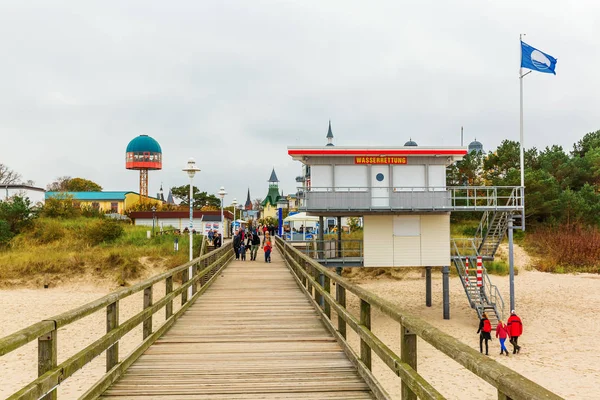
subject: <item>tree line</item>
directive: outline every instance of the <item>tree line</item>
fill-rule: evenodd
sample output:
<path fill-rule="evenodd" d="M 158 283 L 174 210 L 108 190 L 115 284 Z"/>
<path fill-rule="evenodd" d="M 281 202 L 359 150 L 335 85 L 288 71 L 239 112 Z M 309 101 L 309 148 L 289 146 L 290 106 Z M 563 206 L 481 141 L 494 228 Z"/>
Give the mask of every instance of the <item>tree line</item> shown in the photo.
<path fill-rule="evenodd" d="M 600 130 L 588 133 L 574 145 L 572 151 L 567 152 L 560 146 L 554 145 L 539 151 L 536 147 L 524 150 L 525 178 L 525 204 L 527 223 L 535 225 L 552 225 L 561 224 L 571 226 L 593 226 L 600 227 Z M 486 153 L 472 152 L 466 155 L 463 160 L 451 165 L 447 171 L 447 186 L 477 186 L 481 185 L 502 186 L 520 186 L 520 144 L 514 141 L 504 140 L 495 151 Z"/>

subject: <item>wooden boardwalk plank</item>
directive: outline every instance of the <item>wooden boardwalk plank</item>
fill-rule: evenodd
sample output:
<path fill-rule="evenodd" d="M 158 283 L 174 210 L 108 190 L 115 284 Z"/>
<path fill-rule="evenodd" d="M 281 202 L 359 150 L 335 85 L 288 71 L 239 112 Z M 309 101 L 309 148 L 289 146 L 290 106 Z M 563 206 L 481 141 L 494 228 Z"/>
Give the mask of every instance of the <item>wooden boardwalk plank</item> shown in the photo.
<path fill-rule="evenodd" d="M 131 366 L 123 377 L 106 391 L 101 398 L 116 400 L 149 398 L 158 399 L 222 400 L 261 399 L 267 400 L 312 399 L 334 399 L 357 400 L 374 398 L 368 387 L 358 374 L 336 341 L 325 328 L 311 304 L 300 290 L 275 250 L 272 264 L 261 261 L 234 261 L 222 272 L 221 276 L 198 301 L 178 321 L 169 331 L 152 346 Z"/>

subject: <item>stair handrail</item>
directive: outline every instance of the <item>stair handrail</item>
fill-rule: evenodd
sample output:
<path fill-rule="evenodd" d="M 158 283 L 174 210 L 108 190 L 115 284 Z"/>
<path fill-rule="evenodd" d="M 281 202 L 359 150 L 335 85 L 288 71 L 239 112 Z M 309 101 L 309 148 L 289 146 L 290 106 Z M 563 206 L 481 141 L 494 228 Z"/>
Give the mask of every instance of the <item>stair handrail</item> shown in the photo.
<path fill-rule="evenodd" d="M 484 291 L 488 297 L 488 302 L 495 307 L 496 312 L 498 317 L 503 320 L 504 316 L 504 307 L 505 307 L 503 299 L 497 286 L 492 283 L 486 268 L 484 265 L 483 269 L 483 273 Z"/>
<path fill-rule="evenodd" d="M 451 239 L 451 243 L 454 249 L 454 256 L 453 258 L 455 267 L 456 267 L 462 285 L 470 305 L 473 306 L 474 304 L 473 300 L 469 291 L 468 286 L 465 280 L 466 272 L 465 264 L 463 260 L 464 256 L 461 255 L 455 239 Z"/>

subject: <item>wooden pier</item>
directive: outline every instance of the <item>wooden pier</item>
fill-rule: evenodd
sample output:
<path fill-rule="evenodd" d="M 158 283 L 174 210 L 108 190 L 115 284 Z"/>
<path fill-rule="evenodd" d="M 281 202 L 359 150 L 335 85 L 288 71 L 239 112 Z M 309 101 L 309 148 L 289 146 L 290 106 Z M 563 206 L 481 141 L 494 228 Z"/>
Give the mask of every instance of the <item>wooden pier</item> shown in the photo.
<path fill-rule="evenodd" d="M 373 399 L 371 392 L 330 332 L 325 328 L 313 306 L 298 287 L 289 270 L 275 251 L 271 263 L 265 263 L 260 250 L 256 261 L 233 261 L 198 302 L 191 306 L 172 328 L 143 354 L 127 371 L 124 376 L 103 394 L 102 399 L 135 399 L 145 397 L 156 399 L 332 399 Z"/>

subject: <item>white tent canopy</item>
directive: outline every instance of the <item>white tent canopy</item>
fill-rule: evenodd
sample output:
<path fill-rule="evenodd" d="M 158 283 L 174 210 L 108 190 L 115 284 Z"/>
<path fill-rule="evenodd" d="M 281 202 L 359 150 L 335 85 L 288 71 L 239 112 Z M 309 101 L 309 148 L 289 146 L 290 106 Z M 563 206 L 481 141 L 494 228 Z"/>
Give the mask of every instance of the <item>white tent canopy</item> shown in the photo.
<path fill-rule="evenodd" d="M 318 222 L 319 218 L 320 217 L 314 216 L 308 216 L 305 211 L 300 213 L 297 213 L 293 215 L 289 216 L 284 219 L 285 222 L 305 222 L 307 221 Z"/>

